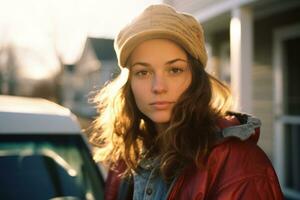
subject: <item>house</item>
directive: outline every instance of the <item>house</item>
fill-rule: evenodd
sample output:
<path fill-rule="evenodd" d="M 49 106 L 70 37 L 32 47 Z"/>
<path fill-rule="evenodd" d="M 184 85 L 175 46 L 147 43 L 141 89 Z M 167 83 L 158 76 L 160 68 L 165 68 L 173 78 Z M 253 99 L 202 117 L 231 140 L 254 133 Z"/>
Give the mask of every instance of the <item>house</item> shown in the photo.
<path fill-rule="evenodd" d="M 177 9 L 194 15 L 201 23 L 205 31 L 209 57 L 208 70 L 229 84 L 236 101 L 235 110 L 252 113 L 262 119 L 263 126 L 259 145 L 267 154 L 272 161 L 277 172 L 285 195 L 287 199 L 300 199 L 300 99 L 300 60 L 298 56 L 300 49 L 300 1 L 296 0 L 187 0 L 183 1 L 177 0 L 167 0 L 163 2 L 169 4 Z"/>
<path fill-rule="evenodd" d="M 62 104 L 67 107 L 71 109 L 74 113 L 81 117 L 86 118 L 92 118 L 96 114 L 96 110 L 93 105 L 89 103 L 89 99 L 93 98 L 93 94 L 99 90 L 106 82 L 114 77 L 118 72 L 118 67 L 113 46 L 113 40 L 109 39 L 99 38 L 87 38 L 86 43 L 81 56 L 75 63 L 64 66 L 64 71 L 61 78 L 61 90 Z"/>

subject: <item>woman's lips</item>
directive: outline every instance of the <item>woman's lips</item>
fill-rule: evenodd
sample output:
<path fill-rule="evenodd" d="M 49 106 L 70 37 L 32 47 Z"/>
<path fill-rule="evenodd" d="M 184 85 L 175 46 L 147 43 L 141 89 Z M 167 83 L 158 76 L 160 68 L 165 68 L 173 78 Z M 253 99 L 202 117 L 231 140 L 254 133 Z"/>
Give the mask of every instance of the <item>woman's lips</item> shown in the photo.
<path fill-rule="evenodd" d="M 169 109 L 174 102 L 162 101 L 157 101 L 159 102 L 154 102 L 150 103 L 150 106 L 157 110 L 164 110 Z"/>

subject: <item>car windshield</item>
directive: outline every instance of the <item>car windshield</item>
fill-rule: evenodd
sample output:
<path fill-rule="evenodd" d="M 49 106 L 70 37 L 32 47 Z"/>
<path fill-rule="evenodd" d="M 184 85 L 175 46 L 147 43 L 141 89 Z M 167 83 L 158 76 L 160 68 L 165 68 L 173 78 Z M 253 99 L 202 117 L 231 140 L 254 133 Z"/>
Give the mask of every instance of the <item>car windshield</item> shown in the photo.
<path fill-rule="evenodd" d="M 93 200 L 103 199 L 103 180 L 96 165 L 93 161 L 86 145 L 83 139 L 80 135 L 14 135 L 1 135 L 0 146 L 0 189 L 1 199 L 31 199 L 42 200 L 46 199 L 53 200 L 76 200 L 80 199 Z"/>

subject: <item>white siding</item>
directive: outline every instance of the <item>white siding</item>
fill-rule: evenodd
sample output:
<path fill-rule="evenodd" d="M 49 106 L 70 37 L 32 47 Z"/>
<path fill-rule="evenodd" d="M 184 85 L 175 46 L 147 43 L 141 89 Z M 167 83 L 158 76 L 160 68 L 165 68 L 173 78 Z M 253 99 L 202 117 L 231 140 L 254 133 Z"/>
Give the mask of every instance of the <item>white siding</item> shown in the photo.
<path fill-rule="evenodd" d="M 273 132 L 273 77 L 272 70 L 271 66 L 266 65 L 262 65 L 256 64 L 253 68 L 253 107 L 253 114 L 261 119 L 262 123 L 259 145 L 268 155 L 272 159 Z"/>

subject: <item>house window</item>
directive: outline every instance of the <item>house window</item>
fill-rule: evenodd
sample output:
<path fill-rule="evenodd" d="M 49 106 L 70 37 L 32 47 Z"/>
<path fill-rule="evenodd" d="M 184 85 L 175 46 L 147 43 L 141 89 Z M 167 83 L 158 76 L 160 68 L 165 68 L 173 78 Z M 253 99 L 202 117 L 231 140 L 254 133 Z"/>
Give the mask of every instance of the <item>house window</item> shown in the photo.
<path fill-rule="evenodd" d="M 298 52 L 300 52 L 300 24 L 297 25 L 284 27 L 279 29 L 274 32 L 274 52 L 273 56 L 274 62 L 274 75 L 275 95 L 274 112 L 275 116 L 274 133 L 274 165 L 279 177 L 281 186 L 285 195 L 285 199 L 289 200 L 300 199 L 300 137 L 300 91 L 299 89 L 300 81 L 299 77 L 300 73 L 300 60 L 298 57 Z"/>
<path fill-rule="evenodd" d="M 299 88 L 300 82 L 300 60 L 298 55 L 300 51 L 300 24 L 295 24 L 281 27 L 274 31 L 273 44 L 274 49 L 273 53 L 274 71 L 274 87 L 275 85 L 274 95 L 274 158 L 273 162 L 278 175 L 285 199 L 290 200 L 300 199 L 300 128 L 300 92 Z"/>
<path fill-rule="evenodd" d="M 284 90 L 283 94 L 284 98 L 284 117 L 283 115 L 285 138 L 285 167 L 286 187 L 291 189 L 300 193 L 300 140 L 300 92 L 299 88 L 300 84 L 300 60 L 298 55 L 300 51 L 300 37 L 288 39 L 283 42 L 284 66 L 285 66 L 283 70 Z"/>
<path fill-rule="evenodd" d="M 299 173 L 300 165 L 300 150 L 299 146 L 300 142 L 300 125 L 298 124 L 286 124 L 285 127 L 286 138 L 285 143 L 286 141 L 285 147 L 286 147 L 285 151 L 286 157 L 286 169 L 285 173 L 286 177 L 286 187 L 296 191 L 300 191 L 300 171 Z"/>

